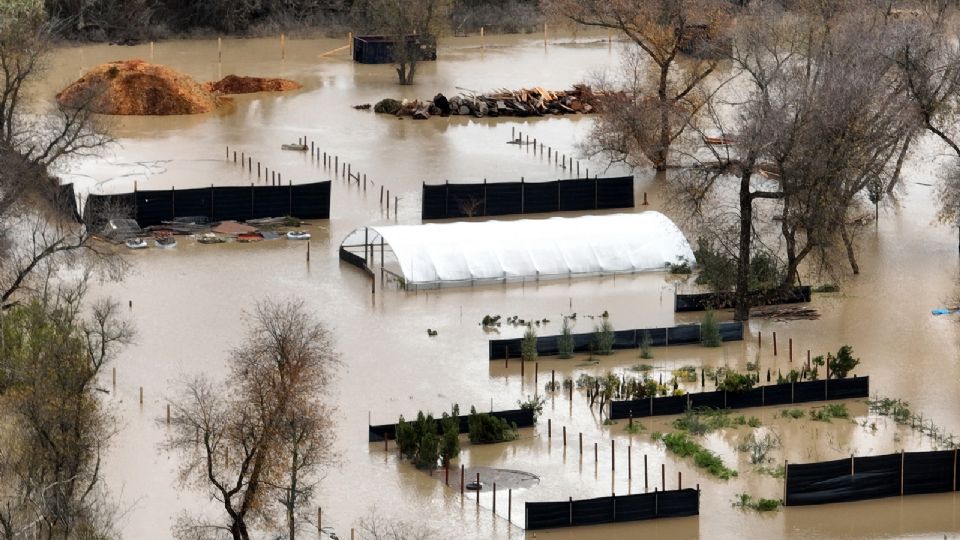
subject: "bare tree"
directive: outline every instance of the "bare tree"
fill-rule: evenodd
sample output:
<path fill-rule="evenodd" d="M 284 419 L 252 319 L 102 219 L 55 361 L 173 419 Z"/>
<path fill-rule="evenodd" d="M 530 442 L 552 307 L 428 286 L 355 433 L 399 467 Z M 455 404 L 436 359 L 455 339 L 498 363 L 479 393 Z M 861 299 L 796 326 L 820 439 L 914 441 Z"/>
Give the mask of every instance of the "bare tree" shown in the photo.
<path fill-rule="evenodd" d="M 375 508 L 371 508 L 367 515 L 357 520 L 356 525 L 360 540 L 428 540 L 436 537 L 435 532 L 420 525 L 402 520 L 388 518 L 380 514 Z"/>
<path fill-rule="evenodd" d="M 451 0 L 362 0 L 354 4 L 354 9 L 366 26 L 393 39 L 392 58 L 401 85 L 413 85 L 417 67 L 422 55 L 422 47 L 432 45 L 422 40 L 433 39 L 440 33 L 448 22 Z"/>
<path fill-rule="evenodd" d="M 653 63 L 653 69 L 644 72 L 644 77 L 633 77 L 633 84 L 622 93 L 612 93 L 601 120 L 601 133 L 606 132 L 607 148 L 601 148 L 615 159 L 626 160 L 639 149 L 658 171 L 665 171 L 670 163 L 670 147 L 684 131 L 691 116 L 697 112 L 702 104 L 695 92 L 715 69 L 719 61 L 690 58 L 681 69 L 678 63 L 683 49 L 695 32 L 699 36 L 704 30 L 715 38 L 722 38 L 729 18 L 726 2 L 710 0 L 542 0 L 545 10 L 583 25 L 613 29 L 624 33 L 641 52 L 630 61 L 637 66 L 641 57 Z M 606 120 L 614 124 L 604 131 L 602 123 Z"/>
<path fill-rule="evenodd" d="M 747 319 L 751 304 L 759 300 L 751 292 L 752 250 L 762 235 L 758 233 L 758 219 L 770 224 L 777 217 L 784 261 L 777 295 L 795 283 L 800 263 L 813 253 L 824 264 L 830 263 L 832 249 L 842 244 L 853 269 L 857 271 L 850 226 L 862 221 L 856 210 L 859 200 L 867 195 L 870 184 L 889 175 L 914 127 L 908 115 L 903 113 L 904 105 L 883 46 L 887 34 L 881 17 L 860 4 L 811 3 L 794 12 L 783 12 L 763 6 L 744 12 L 738 22 L 739 32 L 732 60 L 749 88 L 724 105 L 735 110 L 735 121 L 725 123 L 712 104 L 710 110 L 717 127 L 737 134 L 734 144 L 710 150 L 714 160 L 682 175 L 677 183 L 695 211 L 703 213 L 709 196 L 724 209 L 732 209 L 739 219 L 737 249 L 736 318 Z M 731 201 L 715 194 L 731 184 L 731 176 L 739 180 L 738 200 Z M 756 178 L 756 171 L 776 171 L 769 179 Z"/>
<path fill-rule="evenodd" d="M 293 538 L 296 532 L 296 509 L 310 500 L 318 467 L 331 459 L 330 443 L 332 436 L 327 424 L 330 412 L 320 399 L 338 361 L 327 331 L 306 312 L 302 302 L 279 303 L 267 301 L 257 304 L 247 340 L 230 354 L 231 376 L 220 384 L 200 376 L 185 383 L 181 394 L 171 401 L 171 430 L 164 447 L 181 458 L 181 479 L 186 483 L 207 490 L 223 507 L 227 515 L 224 524 L 210 523 L 196 517 L 183 524 L 177 532 L 179 537 L 192 537 L 205 530 L 226 530 L 232 538 L 245 540 L 254 536 L 251 531 L 256 528 L 268 529 L 276 526 L 271 500 L 279 500 L 284 510 L 288 534 Z"/>
<path fill-rule="evenodd" d="M 90 155 L 109 142 L 87 107 L 72 108 L 58 107 L 51 111 L 30 102 L 29 85 L 42 74 L 57 24 L 47 19 L 41 3 L 31 0 L 15 0 L 0 3 L 0 308 L 10 306 L 17 294 L 35 292 L 44 282 L 35 276 L 47 267 L 76 263 L 81 253 L 95 253 L 98 257 L 108 253 L 87 241 L 90 233 L 75 221 L 76 200 L 68 200 L 51 172 L 71 158 Z"/>
<path fill-rule="evenodd" d="M 111 511 L 104 495 L 101 473 L 102 455 L 116 429 L 114 419 L 102 406 L 97 395 L 96 380 L 105 366 L 115 359 L 120 349 L 133 338 L 133 327 L 120 319 L 118 304 L 107 301 L 94 302 L 88 317 L 81 312 L 86 290 L 86 279 L 78 284 L 52 287 L 46 293 L 9 310 L 0 319 L 0 399 L 4 444 L 0 445 L 0 537 L 9 539 L 26 537 L 49 538 L 99 537 L 111 532 Z"/>

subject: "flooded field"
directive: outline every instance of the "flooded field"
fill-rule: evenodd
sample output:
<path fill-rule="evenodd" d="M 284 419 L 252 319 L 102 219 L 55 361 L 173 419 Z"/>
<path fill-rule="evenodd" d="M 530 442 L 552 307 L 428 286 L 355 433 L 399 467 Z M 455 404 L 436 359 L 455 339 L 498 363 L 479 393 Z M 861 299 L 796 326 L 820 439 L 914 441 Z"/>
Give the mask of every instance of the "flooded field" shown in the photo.
<path fill-rule="evenodd" d="M 542 394 L 551 370 L 560 378 L 627 372 L 640 362 L 637 351 L 623 351 L 596 361 L 544 359 L 521 375 L 519 362 L 488 361 L 484 314 L 552 319 L 539 334 L 558 334 L 562 313 L 579 312 L 578 332 L 593 331 L 590 316 L 607 311 L 617 329 L 669 326 L 698 318 L 674 315 L 672 294 L 690 287 L 659 273 L 406 293 L 390 289 L 371 295 L 368 277 L 337 259 L 337 246 L 352 229 L 372 223 L 419 223 L 421 182 L 569 178 L 572 174 L 508 142 L 514 128 L 571 157 L 590 128 L 589 116 L 535 119 L 434 118 L 420 123 L 351 108 L 386 97 L 427 98 L 439 93 L 530 86 L 564 89 L 620 62 L 618 46 L 601 37 L 552 39 L 546 49 L 539 36 L 511 36 L 444 40 L 439 62 L 421 65 L 415 87 L 398 87 L 391 66 L 356 66 L 343 55 L 319 56 L 344 44 L 344 40 L 290 40 L 283 61 L 278 39 L 225 40 L 222 66 L 217 62 L 217 41 L 182 41 L 134 47 L 71 47 L 57 51 L 41 93 L 50 96 L 93 65 L 112 60 L 143 57 L 207 81 L 228 74 L 287 77 L 305 85 L 299 92 L 237 96 L 234 110 L 187 117 L 107 118 L 118 141 L 101 159 L 73 163 L 64 176 L 100 194 L 154 188 L 247 185 L 258 179 L 225 159 L 225 147 L 247 153 L 295 182 L 333 179 L 331 220 L 313 222 L 310 261 L 304 244 L 284 241 L 206 246 L 183 240 L 177 249 L 130 253 L 135 268 L 123 283 L 102 284 L 95 292 L 128 304 L 140 335 L 117 364 L 117 386 L 109 399 L 122 427 L 106 460 L 106 481 L 126 512 L 120 527 L 125 538 L 168 538 L 175 518 L 184 511 L 219 510 L 200 492 L 178 486 L 173 458 L 160 450 L 164 401 L 178 381 L 200 372 L 224 377 L 226 353 L 244 336 L 244 312 L 262 297 L 302 298 L 334 332 L 344 365 L 328 397 L 337 406 L 336 441 L 340 464 L 327 471 L 316 499 L 328 524 L 344 539 L 357 519 L 373 511 L 431 528 L 439 538 L 785 538 L 953 538 L 960 533 L 958 494 L 918 496 L 756 513 L 731 507 L 738 493 L 774 498 L 782 496 L 782 481 L 758 471 L 736 447 L 751 428 L 724 427 L 703 440 L 740 474 L 729 481 L 716 480 L 651 440 L 651 432 L 668 430 L 673 417 L 643 421 L 644 431 L 630 435 L 624 421 L 605 426 L 582 392 L 550 394 L 537 428 L 521 430 L 519 441 L 489 446 L 463 445 L 462 464 L 523 471 L 540 477 L 539 485 L 513 492 L 509 523 L 505 492 L 499 492 L 495 516 L 490 492 L 461 498 L 452 473 L 450 489 L 444 486 L 442 472 L 427 475 L 367 439 L 367 423 L 390 423 L 423 410 L 439 414 L 456 401 L 462 410 L 511 409 L 527 395 Z M 815 321 L 752 320 L 743 341 L 714 349 L 692 346 L 655 348 L 651 375 L 667 377 L 680 366 L 743 368 L 759 358 L 762 368 L 790 370 L 786 342 L 793 339 L 795 361 L 851 344 L 862 362 L 856 374 L 871 376 L 871 392 L 902 400 L 949 432 L 960 433 L 960 347 L 956 316 L 930 316 L 957 294 L 957 231 L 934 223 L 932 145 L 911 161 L 899 205 L 882 208 L 878 225 L 863 236 L 859 257 L 863 274 L 842 283 L 841 292 L 815 295 L 812 304 L 823 316 Z M 741 411 L 781 435 L 784 448 L 771 454 L 775 464 L 933 448 L 931 439 L 869 412 L 863 401 L 849 401 L 852 420 L 816 421 L 783 417 L 777 407 Z M 643 492 L 642 453 L 650 462 L 649 487 L 675 488 L 679 470 L 685 485 L 702 489 L 700 517 L 528 533 L 523 532 L 523 503 Z M 367 191 L 331 174 L 307 155 L 281 151 L 279 145 L 305 136 L 375 182 Z M 662 188 L 650 173 L 639 171 L 636 178 L 637 203 L 647 191 L 651 210 L 664 209 Z M 380 184 L 399 197 L 398 215 L 387 218 L 378 201 Z M 593 173 L 628 173 L 580 158 Z M 503 325 L 501 337 L 518 337 L 522 329 Z M 610 441 L 617 441 L 616 471 L 611 468 Z M 632 479 L 625 465 L 628 444 L 633 454 Z M 780 348 L 775 358 L 769 338 L 777 331 Z M 559 433 L 564 426 L 570 439 L 564 449 Z M 584 455 L 572 441 L 582 432 Z"/>

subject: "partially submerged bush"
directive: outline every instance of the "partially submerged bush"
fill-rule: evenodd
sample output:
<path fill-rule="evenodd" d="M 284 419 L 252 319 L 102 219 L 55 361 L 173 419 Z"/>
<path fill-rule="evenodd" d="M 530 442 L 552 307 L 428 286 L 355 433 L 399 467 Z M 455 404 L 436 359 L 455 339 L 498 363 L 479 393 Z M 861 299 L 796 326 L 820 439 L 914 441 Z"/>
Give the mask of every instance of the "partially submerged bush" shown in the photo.
<path fill-rule="evenodd" d="M 402 106 L 401 102 L 397 100 L 389 98 L 380 100 L 374 107 L 374 111 L 377 113 L 390 114 L 395 114 L 401 110 Z"/>
<path fill-rule="evenodd" d="M 747 374 L 743 374 L 727 371 L 725 375 L 718 385 L 718 390 L 726 391 L 732 393 L 741 393 L 746 392 L 753 388 L 755 382 L 753 377 Z"/>
<path fill-rule="evenodd" d="M 665 435 L 658 433 L 654 433 L 651 438 L 663 442 L 667 449 L 681 457 L 693 457 L 695 465 L 706 470 L 712 475 L 722 479 L 727 480 L 738 475 L 737 471 L 727 468 L 720 457 L 693 440 L 686 433 L 670 433 Z"/>
<path fill-rule="evenodd" d="M 712 310 L 707 310 L 701 323 L 701 341 L 703 346 L 708 347 L 720 347 L 722 342 L 719 329 L 719 324 L 716 318 L 715 312 Z"/>
<path fill-rule="evenodd" d="M 597 354 L 604 355 L 608 355 L 612 354 L 613 348 L 615 341 L 614 327 L 607 317 L 603 317 L 601 324 L 595 328 L 594 340 Z"/>
<path fill-rule="evenodd" d="M 518 435 L 516 426 L 501 418 L 484 413 L 478 413 L 472 406 L 468 419 L 469 437 L 471 443 L 480 444 L 497 443 L 516 439 Z"/>
<path fill-rule="evenodd" d="M 526 330 L 521 342 L 521 360 L 527 362 L 536 360 L 538 356 L 537 343 L 537 335 L 532 325 L 529 325 Z"/>

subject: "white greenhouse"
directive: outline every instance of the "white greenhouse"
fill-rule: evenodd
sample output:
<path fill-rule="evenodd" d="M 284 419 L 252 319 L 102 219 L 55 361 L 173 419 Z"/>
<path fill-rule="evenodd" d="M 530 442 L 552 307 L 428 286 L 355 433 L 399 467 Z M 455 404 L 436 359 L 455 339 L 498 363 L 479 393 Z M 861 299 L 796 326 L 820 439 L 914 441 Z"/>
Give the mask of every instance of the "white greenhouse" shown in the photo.
<path fill-rule="evenodd" d="M 512 281 L 664 270 L 667 264 L 682 261 L 694 262 L 693 250 L 681 231 L 669 218 L 658 212 L 503 221 L 459 222 L 441 224 L 368 226 L 353 231 L 339 247 L 342 259 L 375 275 L 377 271 L 391 276 L 404 287 L 417 289 L 498 281 Z"/>

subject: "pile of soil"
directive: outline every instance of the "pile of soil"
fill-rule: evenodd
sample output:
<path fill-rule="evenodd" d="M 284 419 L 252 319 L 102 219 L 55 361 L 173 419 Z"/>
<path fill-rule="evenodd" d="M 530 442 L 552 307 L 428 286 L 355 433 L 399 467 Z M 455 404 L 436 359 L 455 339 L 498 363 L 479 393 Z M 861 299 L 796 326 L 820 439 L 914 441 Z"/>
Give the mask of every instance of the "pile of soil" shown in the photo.
<path fill-rule="evenodd" d="M 300 89 L 302 85 L 292 80 L 276 78 L 264 78 L 229 75 L 218 81 L 204 83 L 202 86 L 204 90 L 223 94 L 243 94 L 269 91 L 273 92 L 278 91 L 288 91 Z"/>
<path fill-rule="evenodd" d="M 97 113 L 117 115 L 166 115 L 199 114 L 215 110 L 229 100 L 206 90 L 190 77 L 163 66 L 150 64 L 139 59 L 106 63 L 92 69 L 57 95 L 58 102 L 64 106 L 77 108 L 89 103 L 90 110 Z"/>

